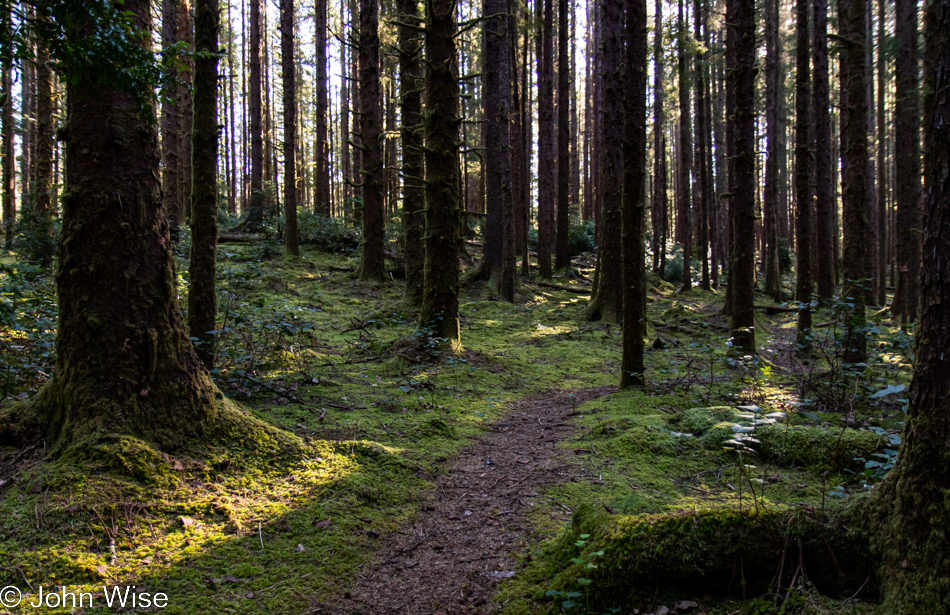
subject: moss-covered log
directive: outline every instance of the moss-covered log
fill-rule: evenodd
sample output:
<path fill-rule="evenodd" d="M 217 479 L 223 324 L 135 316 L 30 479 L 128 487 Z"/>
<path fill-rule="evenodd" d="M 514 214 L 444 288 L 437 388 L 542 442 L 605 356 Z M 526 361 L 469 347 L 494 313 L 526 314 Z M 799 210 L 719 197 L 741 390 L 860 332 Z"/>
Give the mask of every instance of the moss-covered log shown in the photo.
<path fill-rule="evenodd" d="M 853 595 L 863 585 L 869 593 L 874 583 L 868 583 L 871 567 L 864 540 L 842 508 L 827 512 L 826 517 L 807 509 L 775 507 L 751 509 L 724 507 L 639 516 L 603 515 L 586 506 L 575 512 L 572 529 L 555 546 L 552 559 L 571 564 L 556 575 L 550 587 L 564 591 L 587 591 L 590 612 L 601 612 L 608 608 L 621 608 L 625 613 L 652 603 L 658 587 L 664 590 L 686 590 L 692 595 L 751 597 L 791 585 L 795 579 L 811 581 L 825 595 Z M 590 579 L 589 585 L 578 584 L 577 578 Z"/>

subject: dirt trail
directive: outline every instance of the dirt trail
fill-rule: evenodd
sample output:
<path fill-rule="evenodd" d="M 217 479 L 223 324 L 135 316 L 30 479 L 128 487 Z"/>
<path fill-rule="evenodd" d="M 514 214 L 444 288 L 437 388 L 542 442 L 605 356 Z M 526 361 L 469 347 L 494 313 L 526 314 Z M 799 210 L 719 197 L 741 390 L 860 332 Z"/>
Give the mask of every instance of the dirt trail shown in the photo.
<path fill-rule="evenodd" d="M 529 531 L 523 513 L 535 505 L 544 485 L 562 480 L 569 463 L 565 454 L 555 444 L 569 437 L 574 427 L 565 421 L 574 409 L 569 391 L 552 391 L 519 401 L 504 418 L 492 424 L 490 430 L 458 455 L 447 475 L 439 477 L 412 524 L 385 539 L 373 561 L 347 589 L 342 604 L 334 605 L 321 612 L 351 615 L 441 615 L 496 612 L 499 606 L 490 602 L 496 585 L 516 568 L 516 556 L 527 547 Z M 615 386 L 574 391 L 578 403 L 612 393 Z"/>

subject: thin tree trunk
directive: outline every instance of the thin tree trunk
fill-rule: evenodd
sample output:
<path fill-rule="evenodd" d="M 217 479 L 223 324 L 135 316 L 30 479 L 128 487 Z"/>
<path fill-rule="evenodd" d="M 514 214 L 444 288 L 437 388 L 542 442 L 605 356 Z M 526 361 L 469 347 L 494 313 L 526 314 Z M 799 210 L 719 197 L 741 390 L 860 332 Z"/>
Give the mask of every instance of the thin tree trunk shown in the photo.
<path fill-rule="evenodd" d="M 236 79 L 236 74 L 234 56 L 234 30 L 231 18 L 231 0 L 227 0 L 228 4 L 227 12 L 228 32 L 228 66 L 229 76 L 228 80 L 229 96 L 229 148 L 231 164 L 228 180 L 230 188 L 229 195 L 229 212 L 233 215 L 237 213 L 237 152 L 235 134 L 235 125 L 236 121 L 235 110 L 235 90 L 234 83 Z"/>
<path fill-rule="evenodd" d="M 406 239 L 405 260 L 407 286 L 406 297 L 409 304 L 418 305 L 422 303 L 424 284 L 425 250 L 425 213 L 424 152 L 422 104 L 423 76 L 420 34 L 413 26 L 420 22 L 417 0 L 400 0 L 399 8 L 400 12 L 399 45 L 401 107 L 402 124 L 401 133 L 402 142 L 403 190 L 403 221 Z"/>
<path fill-rule="evenodd" d="M 294 54 L 295 38 L 295 17 L 294 0 L 281 0 L 280 28 L 281 36 L 281 59 L 283 90 L 283 120 L 284 192 L 283 196 L 285 225 L 284 247 L 287 255 L 296 257 L 300 255 L 298 242 L 297 207 L 297 168 L 296 145 L 297 138 L 296 89 L 296 70 Z"/>
<path fill-rule="evenodd" d="M 196 341 L 196 353 L 208 369 L 213 368 L 215 352 L 214 341 L 216 306 L 215 279 L 217 239 L 217 197 L 218 129 L 217 116 L 218 48 L 219 16 L 218 0 L 195 0 L 195 47 L 196 51 L 194 81 L 192 191 L 191 196 L 191 226 L 192 238 L 188 303 L 188 319 L 191 338 Z"/>
<path fill-rule="evenodd" d="M 244 228 L 249 231 L 254 231 L 260 228 L 263 223 L 264 211 L 263 167 L 264 163 L 263 142 L 261 79 L 261 21 L 260 10 L 261 0 L 250 0 L 249 83 L 249 93 L 248 112 L 250 116 L 251 166 L 250 194 L 247 217 L 244 222 Z"/>
<path fill-rule="evenodd" d="M 654 40 L 654 60 L 655 64 L 653 92 L 654 96 L 654 174 L 651 218 L 652 226 L 653 272 L 662 272 L 665 267 L 666 245 L 668 233 L 666 224 L 667 194 L 665 127 L 665 80 L 663 39 L 662 10 L 663 4 L 662 0 L 656 0 L 655 7 Z"/>
<path fill-rule="evenodd" d="M 603 319 L 613 322 L 620 322 L 623 317 L 622 243 L 622 134 L 616 128 L 623 125 L 623 102 L 621 73 L 623 60 L 622 2 L 605 1 L 601 6 L 601 30 L 603 39 L 602 92 L 602 112 L 600 149 L 601 153 L 600 165 L 602 198 L 601 241 L 599 259 L 599 277 L 596 291 L 586 313 L 587 318 L 591 320 Z"/>
<path fill-rule="evenodd" d="M 620 387 L 644 386 L 644 337 L 646 329 L 644 256 L 642 232 L 645 212 L 645 174 L 647 145 L 646 126 L 647 21 L 646 0 L 625 0 L 626 13 L 625 36 L 626 41 L 624 93 L 625 105 L 624 112 L 622 220 L 623 282 L 623 336 Z"/>
<path fill-rule="evenodd" d="M 179 187 L 178 191 L 180 222 L 187 222 L 191 216 L 192 158 L 193 96 L 194 58 L 190 53 L 182 59 L 184 68 L 177 75 L 178 91 L 177 103 L 179 112 L 178 139 L 179 153 L 178 165 L 179 169 L 177 176 Z M 177 39 L 189 53 L 194 50 L 194 40 L 191 5 L 191 0 L 178 0 Z"/>
<path fill-rule="evenodd" d="M 816 252 L 817 260 L 815 264 L 818 297 L 825 303 L 834 296 L 834 279 L 837 238 L 834 230 L 835 204 L 832 153 L 829 83 L 827 28 L 828 9 L 827 0 L 814 0 L 813 62 L 814 66 L 814 112 L 815 138 L 814 152 L 815 158 L 816 212 L 815 231 L 816 247 L 821 246 Z"/>
<path fill-rule="evenodd" d="M 678 181 L 677 195 L 679 204 L 677 225 L 680 230 L 680 241 L 683 245 L 683 279 L 681 291 L 688 291 L 692 286 L 691 260 L 693 244 L 691 186 L 692 166 L 691 162 L 692 150 L 692 131 L 690 111 L 690 88 L 687 71 L 687 47 L 688 30 L 684 17 L 684 1 L 679 0 L 677 44 L 677 69 L 679 93 L 679 107 L 680 111 L 679 140 L 677 147 L 679 166 L 677 175 Z"/>
<path fill-rule="evenodd" d="M 796 281 L 796 298 L 803 306 L 799 312 L 797 339 L 800 353 L 805 354 L 810 346 L 811 327 L 812 321 L 810 305 L 812 292 L 811 259 L 812 252 L 811 239 L 812 200 L 810 175 L 812 154 L 810 147 L 812 143 L 809 129 L 812 119 L 810 112 L 811 93 L 810 80 L 809 11 L 811 0 L 796 0 L 797 49 L 796 53 L 795 144 L 795 183 L 797 258 Z"/>
<path fill-rule="evenodd" d="M 543 4 L 543 12 L 541 26 L 541 47 L 539 56 L 538 141 L 538 160 L 546 162 L 538 167 L 538 237 L 537 255 L 540 278 L 548 279 L 552 276 L 551 257 L 551 248 L 555 241 L 554 230 L 554 221 L 557 184 L 557 171 L 555 150 L 554 97 L 553 4 L 554 0 L 537 0 Z"/>
<path fill-rule="evenodd" d="M 865 287 L 867 278 L 866 245 L 868 231 L 867 208 L 867 140 L 866 57 L 864 50 L 866 39 L 865 0 L 839 0 L 839 26 L 841 39 L 847 54 L 842 60 L 840 72 L 842 95 L 841 127 L 843 183 L 842 207 L 843 211 L 844 247 L 843 263 L 844 285 L 842 293 L 853 306 L 847 319 L 844 345 L 844 361 L 854 364 L 867 361 L 866 340 Z"/>
<path fill-rule="evenodd" d="M 914 322 L 918 303 L 920 244 L 920 207 L 919 203 L 921 187 L 920 166 L 920 121 L 918 51 L 917 2 L 913 0 L 895 0 L 895 17 L 897 41 L 897 55 L 895 61 L 895 140 L 897 223 L 895 228 L 897 235 L 898 293 L 899 303 L 895 300 L 894 309 L 902 323 Z"/>
<path fill-rule="evenodd" d="M 767 52 L 765 71 L 766 93 L 766 125 L 767 155 L 763 204 L 765 239 L 764 243 L 765 291 L 777 302 L 782 302 L 778 254 L 776 221 L 779 195 L 779 159 L 777 149 L 780 132 L 784 131 L 778 110 L 779 100 L 783 95 L 780 89 L 781 49 L 779 38 L 779 0 L 765 0 L 765 35 Z"/>
<path fill-rule="evenodd" d="M 886 19 L 885 0 L 878 0 L 877 61 L 877 129 L 878 144 L 877 161 L 877 209 L 879 257 L 877 261 L 876 286 L 878 292 L 877 303 L 882 306 L 887 306 L 887 291 L 886 268 L 889 261 L 889 237 L 887 221 L 887 208 L 889 185 L 888 181 L 887 146 L 887 132 L 885 104 L 887 85 L 887 57 L 885 51 L 885 23 Z"/>
<path fill-rule="evenodd" d="M 427 116 L 425 129 L 426 137 L 425 161 L 426 171 L 426 231 L 425 286 L 420 325 L 427 335 L 430 347 L 460 350 L 460 336 L 458 315 L 459 293 L 459 228 L 460 222 L 459 183 L 459 143 L 458 128 L 459 106 L 458 64 L 455 37 L 457 31 L 456 14 L 456 0 L 426 0 L 426 21 L 425 40 L 427 72 L 426 87 Z"/>
<path fill-rule="evenodd" d="M 2 92 L 0 92 L 0 117 L 2 121 L 2 145 L 0 149 L 2 153 L 2 172 L 2 184 L 0 188 L 2 192 L 2 205 L 3 223 L 5 234 L 5 248 L 10 249 L 13 238 L 13 226 L 16 218 L 15 197 L 15 152 L 14 147 L 13 92 L 12 57 L 10 49 L 4 48 L 0 62 L 0 68 L 2 83 Z M 0 17 L 0 32 L 5 40 L 11 35 L 11 15 L 9 10 L 4 10 Z"/>
<path fill-rule="evenodd" d="M 315 0 L 314 10 L 315 28 L 315 67 L 316 113 L 314 192 L 314 211 L 329 217 L 331 204 L 327 115 L 328 110 L 327 53 L 327 0 Z"/>
<path fill-rule="evenodd" d="M 696 53 L 694 58 L 695 90 L 695 105 L 697 140 L 695 155 L 697 194 L 700 203 L 699 236 L 699 255 L 701 263 L 701 289 L 711 291 L 709 263 L 709 213 L 711 209 L 712 188 L 707 166 L 707 153 L 709 132 L 707 127 L 705 74 L 707 59 L 707 53 Z M 694 21 L 695 35 L 698 47 L 704 47 L 706 43 L 703 37 L 703 21 L 700 0 L 694 0 Z"/>
<path fill-rule="evenodd" d="M 52 262 L 55 250 L 55 238 L 52 234 L 51 223 L 56 214 L 52 202 L 54 132 L 52 71 L 50 65 L 50 58 L 46 43 L 37 40 L 36 49 L 35 84 L 36 120 L 34 136 L 35 146 L 33 181 L 33 228 L 35 251 L 34 257 L 38 260 L 41 266 L 46 267 Z M 40 8 L 37 12 L 37 19 L 47 20 Z"/>
<path fill-rule="evenodd" d="M 570 90 L 573 83 L 570 79 L 568 53 L 570 44 L 568 34 L 568 0 L 558 0 L 558 64 L 557 109 L 557 190 L 555 270 L 570 269 L 569 239 L 570 181 L 571 164 L 570 143 Z"/>
<path fill-rule="evenodd" d="M 732 49 L 734 65 L 730 86 L 733 91 L 735 109 L 732 136 L 733 179 L 731 211 L 732 253 L 729 286 L 731 293 L 731 329 L 733 346 L 742 353 L 756 354 L 754 313 L 755 261 L 755 158 L 754 125 L 755 55 L 755 16 L 753 0 L 728 0 L 726 21 L 728 25 L 727 46 Z"/>

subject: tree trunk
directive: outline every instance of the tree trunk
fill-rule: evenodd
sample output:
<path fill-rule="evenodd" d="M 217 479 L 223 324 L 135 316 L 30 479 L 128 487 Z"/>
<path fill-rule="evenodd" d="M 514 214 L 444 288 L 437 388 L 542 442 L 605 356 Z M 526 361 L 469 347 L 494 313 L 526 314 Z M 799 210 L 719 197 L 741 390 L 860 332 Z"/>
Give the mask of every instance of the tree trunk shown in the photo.
<path fill-rule="evenodd" d="M 780 89 L 781 55 L 782 51 L 779 39 L 779 0 L 765 0 L 765 36 L 767 49 L 765 67 L 766 97 L 765 95 L 767 155 L 763 204 L 765 235 L 764 249 L 765 281 L 765 291 L 777 302 L 782 302 L 781 283 L 778 258 L 776 223 L 779 195 L 779 160 L 777 148 L 780 132 L 785 130 L 779 114 L 779 100 L 783 95 Z"/>
<path fill-rule="evenodd" d="M 683 246 L 683 280 L 681 291 L 688 291 L 692 286 L 691 260 L 693 243 L 691 187 L 692 167 L 691 158 L 693 153 L 690 108 L 690 88 L 687 71 L 687 47 L 688 30 L 684 16 L 684 1 L 679 0 L 677 44 L 677 67 L 679 95 L 680 122 L 679 129 L 679 141 L 676 148 L 679 158 L 677 198 L 679 203 L 677 224 L 680 230 L 680 241 Z"/>
<path fill-rule="evenodd" d="M 461 349 L 458 314 L 459 294 L 459 228 L 460 224 L 459 179 L 459 95 L 456 35 L 456 0 L 426 0 L 426 22 L 425 39 L 427 72 L 426 87 L 427 116 L 425 129 L 426 139 L 425 161 L 426 169 L 426 184 L 425 188 L 426 220 L 425 288 L 420 323 L 429 338 L 429 346 L 439 349 Z"/>
<path fill-rule="evenodd" d="M 218 72 L 217 59 L 219 21 L 218 0 L 195 0 L 195 45 L 196 51 L 194 81 L 192 191 L 191 196 L 191 228 L 192 236 L 188 314 L 190 334 L 195 341 L 198 356 L 209 370 L 213 368 L 215 352 L 214 338 L 216 307 L 215 281 L 217 238 L 217 170 L 218 154 L 217 91 Z"/>
<path fill-rule="evenodd" d="M 868 230 L 867 207 L 867 104 L 865 84 L 866 58 L 864 51 L 866 40 L 865 0 L 839 0 L 839 29 L 846 56 L 842 59 L 840 73 L 842 93 L 841 127 L 843 183 L 842 198 L 844 241 L 843 267 L 844 279 L 842 294 L 847 297 L 853 306 L 846 325 L 844 359 L 848 363 L 860 363 L 866 360 L 866 339 L 865 288 L 867 281 L 867 269 L 865 261 L 868 256 L 866 246 Z"/>
<path fill-rule="evenodd" d="M 250 196 L 247 216 L 242 227 L 249 232 L 259 230 L 263 223 L 265 200 L 263 185 L 263 141 L 261 79 L 261 17 L 260 12 L 261 0 L 250 0 L 249 83 L 249 93 L 248 112 L 250 116 L 251 165 Z"/>
<path fill-rule="evenodd" d="M 56 370 L 52 379 L 30 402 L 25 423 L 32 422 L 54 452 L 67 444 L 119 433 L 139 437 L 168 449 L 179 447 L 190 437 L 206 437 L 216 430 L 225 414 L 214 399 L 220 395 L 196 355 L 180 314 L 175 285 L 175 271 L 167 221 L 162 207 L 157 133 L 137 97 L 89 75 L 66 74 L 68 119 L 65 134 L 67 188 L 63 197 L 63 227 L 56 280 L 59 309 Z M 126 0 L 122 8 L 131 14 L 138 31 L 133 35 L 143 46 L 149 43 L 151 16 L 149 0 Z M 78 25 L 77 36 L 95 36 L 92 23 Z"/>
<path fill-rule="evenodd" d="M 552 276 L 551 255 L 551 248 L 554 243 L 554 221 L 557 184 L 557 171 L 555 145 L 554 103 L 553 0 L 536 0 L 544 5 L 541 26 L 541 52 L 539 56 L 538 141 L 538 159 L 545 162 L 538 167 L 538 240 L 537 255 L 540 278 L 548 279 Z"/>
<path fill-rule="evenodd" d="M 362 256 L 357 275 L 364 280 L 383 280 L 385 276 L 384 243 L 385 222 L 383 208 L 383 174 L 381 133 L 382 129 L 382 106 L 380 86 L 378 16 L 378 0 L 360 0 L 359 64 L 360 110 L 361 183 L 363 228 Z"/>
<path fill-rule="evenodd" d="M 731 328 L 733 346 L 744 354 L 756 354 L 754 313 L 755 261 L 755 144 L 754 140 L 755 46 L 755 16 L 753 0 L 728 0 L 726 23 L 730 24 L 727 45 L 733 49 L 735 66 L 731 82 L 735 103 L 732 139 L 734 143 L 733 152 L 734 180 L 731 212 L 732 242 L 732 261 L 729 284 L 732 293 Z"/>
<path fill-rule="evenodd" d="M 666 218 L 667 200 L 666 179 L 665 108 L 665 83 L 662 13 L 663 0 L 655 0 L 654 45 L 653 49 L 655 66 L 653 91 L 654 97 L 654 145 L 653 192 L 651 216 L 652 232 L 653 272 L 662 272 L 665 265 L 665 253 L 667 237 Z"/>
<path fill-rule="evenodd" d="M 13 225 L 16 219 L 15 198 L 15 168 L 13 104 L 13 94 L 12 89 L 13 83 L 11 50 L 5 48 L 0 59 L 0 80 L 2 80 L 2 92 L 0 92 L 0 119 L 2 119 L 2 144 L 0 148 L 2 152 L 2 169 L 0 175 L 2 198 L 2 216 L 5 237 L 4 241 L 6 250 L 11 248 L 13 237 Z M 6 40 L 11 34 L 11 17 L 8 6 L 3 8 L 3 12 L 0 16 L 0 33 Z"/>
<path fill-rule="evenodd" d="M 193 91 L 194 58 L 190 54 L 194 49 L 194 39 L 191 6 L 191 0 L 179 0 L 178 6 L 177 31 L 178 40 L 189 54 L 182 58 L 183 70 L 179 71 L 177 79 L 178 87 L 177 102 L 179 110 L 178 142 L 179 148 L 179 170 L 177 177 L 179 184 L 179 222 L 189 222 L 191 215 L 192 154 L 193 104 Z"/>
<path fill-rule="evenodd" d="M 601 16 L 600 25 L 603 43 L 602 59 L 601 136 L 599 148 L 601 155 L 600 167 L 601 177 L 600 183 L 602 208 L 600 253 L 598 266 L 599 276 L 596 292 L 587 311 L 587 318 L 593 320 L 604 319 L 613 322 L 620 322 L 623 317 L 622 244 L 622 134 L 616 128 L 623 125 L 623 99 L 621 74 L 623 59 L 622 3 L 606 0 L 600 6 Z"/>
<path fill-rule="evenodd" d="M 895 17 L 897 41 L 897 55 L 895 61 L 895 149 L 896 173 L 895 192 L 897 207 L 897 252 L 899 304 L 895 302 L 894 313 L 899 316 L 902 323 L 913 322 L 916 318 L 920 274 L 919 263 L 921 254 L 919 237 L 920 225 L 920 122 L 917 13 L 918 7 L 916 0 L 895 0 Z"/>
<path fill-rule="evenodd" d="M 523 143 L 524 125 L 524 113 L 523 94 L 519 85 L 523 79 L 521 71 L 525 67 L 519 66 L 518 53 L 519 12 L 512 11 L 509 18 L 509 58 L 511 78 L 512 121 L 510 128 L 510 141 L 512 165 L 512 184 L 515 254 L 524 256 L 528 250 L 524 238 L 526 208 L 528 200 L 524 141 Z"/>
<path fill-rule="evenodd" d="M 314 184 L 314 212 L 329 217 L 331 213 L 331 200 L 327 116 L 328 108 L 327 79 L 327 0 L 315 0 L 314 10 L 315 28 L 315 71 L 316 107 L 315 161 Z"/>
<path fill-rule="evenodd" d="M 421 21 L 417 0 L 400 0 L 399 7 L 401 24 L 399 31 L 400 84 L 402 125 L 401 129 L 403 180 L 403 219 L 405 238 L 406 297 L 409 304 L 420 305 L 423 297 L 425 257 L 425 215 L 424 152 L 422 104 L 423 75 L 420 34 L 413 26 Z"/>
<path fill-rule="evenodd" d="M 510 102 L 511 98 L 509 22 L 508 15 L 508 0 L 484 0 L 484 14 L 490 17 L 484 26 L 484 80 L 483 97 L 485 141 L 484 166 L 487 208 L 484 261 L 492 279 L 497 282 L 500 295 L 507 301 L 514 302 L 514 224 L 512 206 L 510 126 Z"/>
<path fill-rule="evenodd" d="M 644 386 L 644 337 L 646 329 L 644 255 L 643 250 L 643 229 L 645 209 L 645 174 L 647 143 L 646 130 L 647 17 L 646 12 L 646 0 L 625 0 L 626 15 L 625 34 L 626 44 L 624 86 L 623 191 L 622 195 L 623 309 L 623 336 L 620 387 Z"/>
<path fill-rule="evenodd" d="M 555 270 L 570 269 L 569 239 L 570 183 L 571 164 L 570 143 L 570 91 L 573 83 L 570 78 L 568 53 L 569 49 L 568 0 L 558 0 L 558 75 L 557 98 L 557 193 Z"/>
<path fill-rule="evenodd" d="M 812 155 L 809 127 L 813 120 L 810 114 L 810 41 L 808 28 L 810 0 L 797 0 L 796 9 L 797 49 L 796 53 L 795 144 L 795 181 L 797 261 L 796 276 L 796 299 L 805 306 L 799 311 L 797 344 L 801 353 L 805 353 L 810 344 L 812 319 L 810 306 L 812 291 L 811 269 L 812 201 L 810 172 Z"/>
<path fill-rule="evenodd" d="M 178 138 L 181 112 L 178 86 L 178 60 L 173 60 L 169 66 L 163 86 L 165 91 L 162 107 L 161 129 L 163 201 L 166 214 L 171 230 L 171 239 L 178 241 L 178 229 L 181 219 L 181 202 L 179 178 L 179 162 L 180 150 Z M 162 46 L 167 49 L 178 42 L 178 30 L 177 25 L 180 0 L 163 0 L 162 21 Z"/>
<path fill-rule="evenodd" d="M 294 0 L 281 0 L 280 8 L 281 60 L 283 91 L 283 120 L 284 192 L 283 196 L 285 224 L 284 243 L 286 255 L 299 257 L 297 213 L 297 168 L 296 145 L 297 138 L 296 87 L 296 71 L 294 54 L 295 38 L 295 17 Z"/>
<path fill-rule="evenodd" d="M 813 44 L 814 81 L 815 169 L 816 211 L 815 232 L 816 246 L 823 246 L 815 251 L 817 258 L 815 265 L 818 297 L 825 303 L 834 295 L 834 275 L 837 238 L 834 231 L 835 203 L 833 176 L 829 82 L 827 28 L 828 9 L 827 0 L 814 0 L 814 21 Z"/>
<path fill-rule="evenodd" d="M 885 0 L 878 0 L 878 21 L 877 44 L 878 49 L 877 68 L 877 131 L 878 141 L 877 164 L 877 209 L 879 257 L 877 263 L 877 304 L 883 306 L 887 306 L 887 289 L 886 270 L 890 246 L 887 219 L 887 207 L 889 184 L 889 177 L 887 159 L 887 138 L 888 128 L 886 123 L 885 102 L 887 87 L 887 67 L 885 23 L 886 17 Z"/>
<path fill-rule="evenodd" d="M 950 175 L 950 48 L 947 33 L 950 29 L 950 5 L 946 2 L 931 2 L 926 38 L 937 57 L 928 59 L 935 74 L 931 122 L 924 127 L 929 134 L 927 167 L 935 172 L 928 185 L 924 217 L 924 241 L 913 376 L 900 455 L 879 493 L 878 505 L 883 524 L 871 534 L 875 548 L 883 561 L 879 572 L 884 596 L 883 613 L 946 613 L 950 546 L 944 529 L 950 521 L 946 504 L 950 482 L 950 449 L 947 445 L 947 435 L 950 431 L 950 399 L 945 392 L 950 377 L 950 303 L 946 298 L 950 277 Z"/>
<path fill-rule="evenodd" d="M 695 162 L 697 190 L 697 196 L 700 203 L 699 238 L 699 255 L 701 263 L 701 289 L 711 291 L 709 261 L 709 213 L 711 209 L 712 192 L 711 179 L 707 169 L 708 128 L 705 79 L 707 52 L 697 52 L 694 59 L 695 89 L 695 105 L 697 140 L 695 154 Z M 701 48 L 707 47 L 703 37 L 703 21 L 700 0 L 694 0 L 694 24 L 697 46 Z"/>

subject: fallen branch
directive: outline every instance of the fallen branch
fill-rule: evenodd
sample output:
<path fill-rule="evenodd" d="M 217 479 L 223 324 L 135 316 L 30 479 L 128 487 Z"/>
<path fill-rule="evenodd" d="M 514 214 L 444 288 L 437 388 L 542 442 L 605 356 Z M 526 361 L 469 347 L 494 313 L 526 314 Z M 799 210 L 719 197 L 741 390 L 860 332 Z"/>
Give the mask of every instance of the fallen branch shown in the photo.
<path fill-rule="evenodd" d="M 578 294 L 590 294 L 591 290 L 590 289 L 580 288 L 539 281 L 535 283 L 539 286 Z"/>

